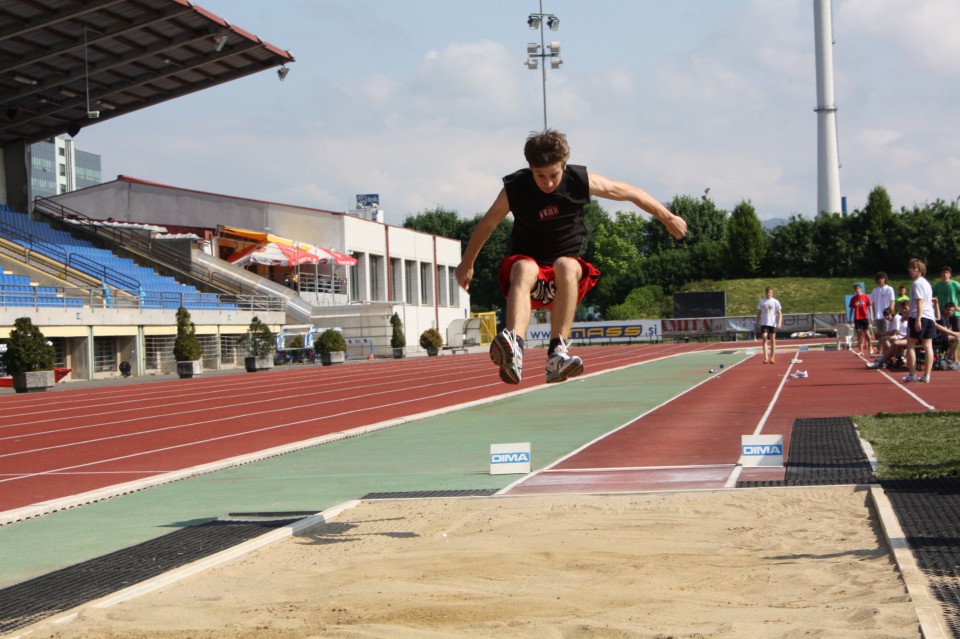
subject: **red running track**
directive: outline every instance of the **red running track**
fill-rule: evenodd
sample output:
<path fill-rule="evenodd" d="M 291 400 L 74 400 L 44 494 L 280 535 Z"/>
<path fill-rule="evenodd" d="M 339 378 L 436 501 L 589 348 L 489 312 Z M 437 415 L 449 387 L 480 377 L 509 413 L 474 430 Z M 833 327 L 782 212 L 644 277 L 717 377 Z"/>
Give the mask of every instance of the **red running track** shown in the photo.
<path fill-rule="evenodd" d="M 57 390 L 40 395 L 8 395 L 0 397 L 0 512 L 227 460 L 354 429 L 397 422 L 432 411 L 496 398 L 542 385 L 543 349 L 528 352 L 526 380 L 517 388 L 500 382 L 486 354 L 381 361 L 336 367 L 282 368 L 265 373 L 208 376 L 194 379 Z M 932 385 L 899 384 L 899 377 L 864 369 L 863 361 L 848 351 L 802 352 L 803 363 L 793 365 L 785 352 L 777 365 L 763 365 L 756 356 L 715 376 L 693 391 L 642 417 L 513 488 L 515 492 L 716 488 L 728 483 L 739 456 L 740 436 L 754 430 L 767 434 L 783 434 L 787 446 L 794 418 L 960 408 L 960 372 L 935 372 Z M 665 344 L 582 348 L 589 374 L 691 350 L 730 348 L 730 344 L 691 345 Z M 745 472 L 742 479 L 777 478 L 783 469 Z M 790 367 L 809 371 L 807 379 L 787 378 Z"/>
<path fill-rule="evenodd" d="M 531 494 L 555 492 L 610 492 L 675 489 L 715 489 L 732 486 L 738 480 L 770 480 L 783 478 L 783 469 L 738 469 L 741 435 L 758 434 L 783 435 L 787 460 L 792 425 L 796 418 L 840 417 L 887 412 L 897 413 L 933 410 L 960 410 L 960 371 L 934 371 L 931 384 L 900 383 L 905 372 L 889 373 L 864 369 L 865 361 L 849 351 L 813 351 L 780 355 L 777 365 L 765 365 L 757 355 L 710 378 L 692 394 L 678 398 L 510 488 L 510 494 Z M 808 372 L 806 379 L 789 377 L 796 369 Z"/>
<path fill-rule="evenodd" d="M 6 511 L 256 453 L 357 428 L 374 426 L 445 408 L 489 399 L 543 385 L 544 349 L 530 350 L 526 362 L 528 375 L 519 387 L 501 383 L 487 354 L 479 354 L 366 362 L 335 367 L 281 368 L 254 374 L 211 375 L 192 379 L 58 390 L 40 395 L 8 395 L 0 398 L 0 512 Z M 586 358 L 589 374 L 702 347 L 660 344 L 615 346 L 578 349 Z"/>

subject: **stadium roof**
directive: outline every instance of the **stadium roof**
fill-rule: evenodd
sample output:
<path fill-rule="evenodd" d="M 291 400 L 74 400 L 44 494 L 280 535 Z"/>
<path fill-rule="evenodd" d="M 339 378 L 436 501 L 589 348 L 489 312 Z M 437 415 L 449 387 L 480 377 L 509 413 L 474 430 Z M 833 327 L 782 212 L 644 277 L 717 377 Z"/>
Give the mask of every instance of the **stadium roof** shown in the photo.
<path fill-rule="evenodd" d="M 32 143 L 67 133 L 74 136 L 84 127 L 293 61 L 292 54 L 268 43 L 186 0 L 0 0 L 0 147 L 21 140 Z"/>

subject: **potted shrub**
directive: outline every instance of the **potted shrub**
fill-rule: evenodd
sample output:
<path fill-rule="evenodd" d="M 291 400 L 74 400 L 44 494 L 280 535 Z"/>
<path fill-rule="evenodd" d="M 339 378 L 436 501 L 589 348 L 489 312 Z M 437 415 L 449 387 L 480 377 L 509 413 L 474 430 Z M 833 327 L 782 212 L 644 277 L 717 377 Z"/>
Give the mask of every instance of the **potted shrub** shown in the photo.
<path fill-rule="evenodd" d="M 274 364 L 274 353 L 276 349 L 276 335 L 258 317 L 253 316 L 247 332 L 241 339 L 241 343 L 246 347 L 248 354 L 244 361 L 247 372 L 253 372 L 270 369 Z"/>
<path fill-rule="evenodd" d="M 435 328 L 429 328 L 422 333 L 419 340 L 420 346 L 426 350 L 429 356 L 434 356 L 438 355 L 440 349 L 443 345 L 443 339 L 439 331 Z"/>
<path fill-rule="evenodd" d="M 203 349 L 196 335 L 195 326 L 190 318 L 190 313 L 182 306 L 177 309 L 177 334 L 174 346 L 173 352 L 177 365 L 177 373 L 180 378 L 188 378 L 202 374 L 202 363 Z"/>
<path fill-rule="evenodd" d="M 12 376 L 14 390 L 19 393 L 44 391 L 55 384 L 54 368 L 56 352 L 39 328 L 34 325 L 28 316 L 15 319 L 14 327 L 10 332 L 6 350 L 0 357 L 6 372 Z"/>
<path fill-rule="evenodd" d="M 341 332 L 335 329 L 328 329 L 316 337 L 314 344 L 315 351 L 320 354 L 321 361 L 322 365 L 341 364 L 345 361 L 346 342 Z"/>
<path fill-rule="evenodd" d="M 402 358 L 404 355 L 404 351 L 406 344 L 406 339 L 403 330 L 402 321 L 396 312 L 390 317 L 390 322 L 392 326 L 391 346 L 393 349 L 393 354 L 395 358 Z"/>

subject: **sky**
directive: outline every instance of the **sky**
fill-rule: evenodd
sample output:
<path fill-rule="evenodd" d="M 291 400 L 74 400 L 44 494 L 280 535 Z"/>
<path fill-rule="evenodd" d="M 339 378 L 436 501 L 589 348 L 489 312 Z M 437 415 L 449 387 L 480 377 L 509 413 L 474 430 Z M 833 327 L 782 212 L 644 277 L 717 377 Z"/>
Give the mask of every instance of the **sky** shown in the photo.
<path fill-rule="evenodd" d="M 813 0 L 543 0 L 542 11 L 559 17 L 559 29 L 544 36 L 561 44 L 562 69 L 532 72 L 526 66 L 528 42 L 539 42 L 540 33 L 527 27 L 528 14 L 541 12 L 539 0 L 348 0 L 199 0 L 195 3 L 296 57 L 283 83 L 272 69 L 82 130 L 77 147 L 101 155 L 105 182 L 121 174 L 185 188 L 335 211 L 353 209 L 357 194 L 378 193 L 387 224 L 401 224 L 407 216 L 441 207 L 469 218 L 486 211 L 500 190 L 502 177 L 524 166 L 522 145 L 529 132 L 543 129 L 545 85 L 547 126 L 566 132 L 572 148 L 571 163 L 585 164 L 591 172 L 637 185 L 666 204 L 676 195 L 708 196 L 726 211 L 750 201 L 761 220 L 817 214 L 817 107 Z M 887 188 L 895 209 L 960 198 L 960 37 L 960 3 L 955 0 L 833 0 L 834 66 L 841 190 L 851 212 L 862 207 L 877 184 Z M 608 212 L 637 210 L 630 203 L 600 202 Z"/>

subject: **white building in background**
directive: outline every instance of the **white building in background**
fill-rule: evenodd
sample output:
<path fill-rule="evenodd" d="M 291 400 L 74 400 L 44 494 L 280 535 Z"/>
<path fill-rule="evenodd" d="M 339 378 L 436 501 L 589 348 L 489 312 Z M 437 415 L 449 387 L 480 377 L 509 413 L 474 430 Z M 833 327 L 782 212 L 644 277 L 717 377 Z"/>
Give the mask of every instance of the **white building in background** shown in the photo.
<path fill-rule="evenodd" d="M 58 137 L 30 145 L 30 202 L 35 197 L 49 197 L 96 185 L 101 183 L 101 156 L 77 149 L 72 139 Z"/>
<path fill-rule="evenodd" d="M 469 296 L 456 284 L 454 272 L 461 258 L 461 241 L 385 224 L 378 206 L 344 213 L 179 188 L 120 175 L 116 180 L 55 197 L 58 203 L 94 219 L 153 224 L 178 232 L 190 230 L 205 240 L 213 257 L 226 258 L 217 236 L 218 226 L 262 232 L 352 255 L 358 264 L 343 269 L 346 285 L 342 295 L 313 298 L 315 324 L 323 315 L 349 335 L 370 335 L 370 314 L 386 318 L 395 311 L 403 319 L 408 348 L 417 349 L 420 333 L 433 326 L 443 334 L 453 321 L 469 317 Z M 269 270 L 260 270 L 260 275 L 277 280 Z M 389 335 L 377 334 L 378 348 Z"/>

